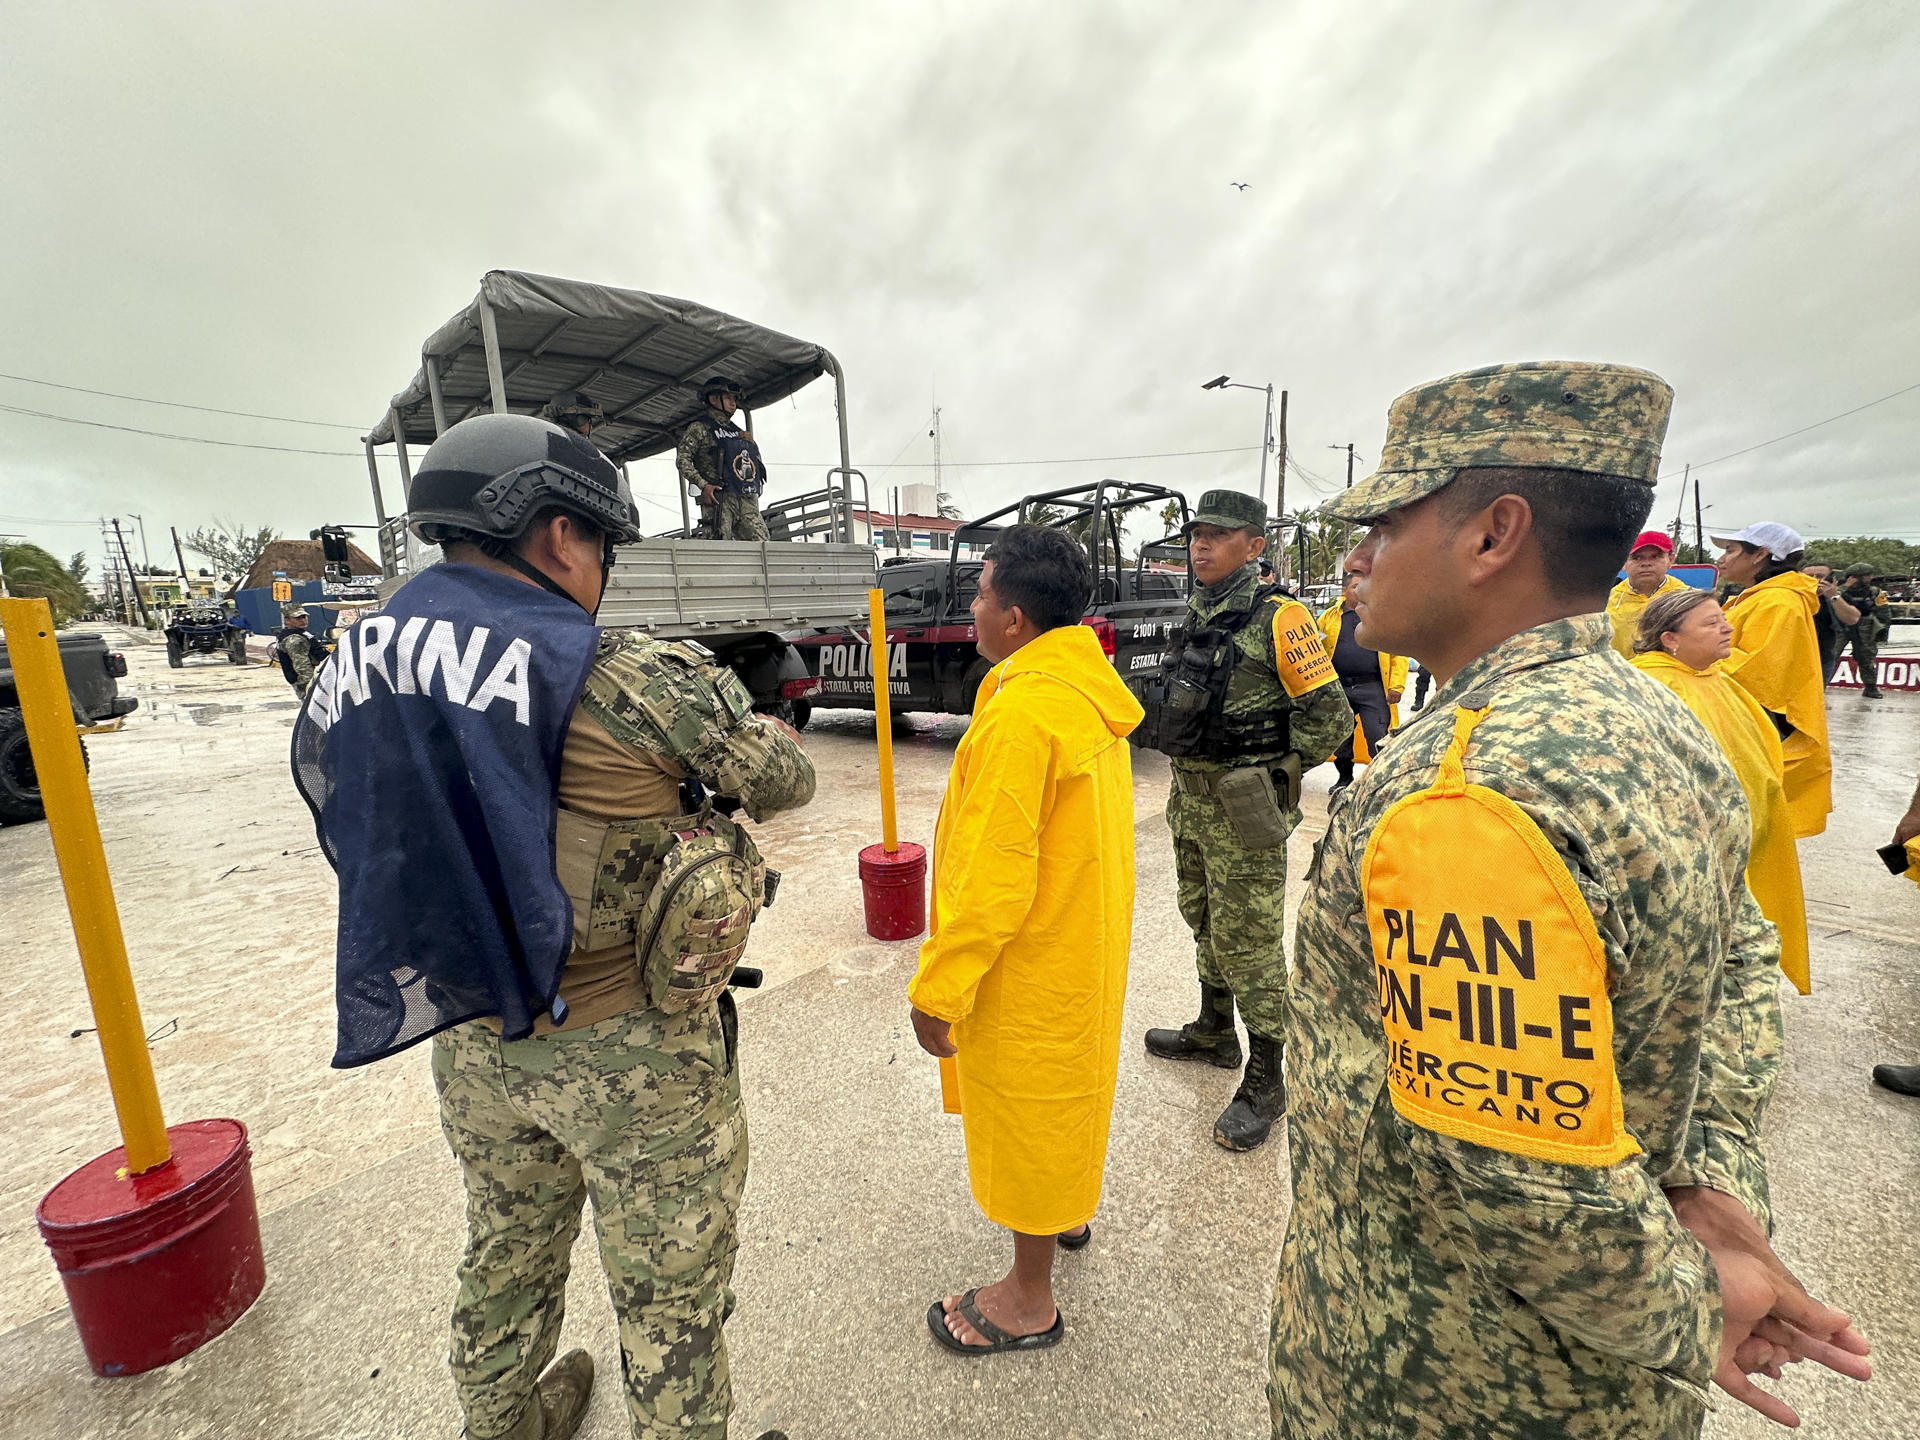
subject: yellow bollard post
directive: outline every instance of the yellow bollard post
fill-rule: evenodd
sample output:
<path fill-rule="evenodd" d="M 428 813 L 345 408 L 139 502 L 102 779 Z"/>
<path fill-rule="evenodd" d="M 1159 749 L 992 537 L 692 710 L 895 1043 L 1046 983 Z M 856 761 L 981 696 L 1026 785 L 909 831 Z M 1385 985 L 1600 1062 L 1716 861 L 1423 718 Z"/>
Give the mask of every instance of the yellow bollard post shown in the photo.
<path fill-rule="evenodd" d="M 869 666 L 872 680 L 877 734 L 884 851 L 891 855 L 898 850 L 895 816 L 893 762 L 891 739 L 888 649 L 884 609 L 884 594 L 880 588 L 869 590 L 870 631 Z"/>
<path fill-rule="evenodd" d="M 0 615 L 51 838 L 63 882 L 130 1173 L 141 1174 L 168 1162 L 171 1151 L 69 699 L 50 610 L 46 599 L 0 599 Z"/>

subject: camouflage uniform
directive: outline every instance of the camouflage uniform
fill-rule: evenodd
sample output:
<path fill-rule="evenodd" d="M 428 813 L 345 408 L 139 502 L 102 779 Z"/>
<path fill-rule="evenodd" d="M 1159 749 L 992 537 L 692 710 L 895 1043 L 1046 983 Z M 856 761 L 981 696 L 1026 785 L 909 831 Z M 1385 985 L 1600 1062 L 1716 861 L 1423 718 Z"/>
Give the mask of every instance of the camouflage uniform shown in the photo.
<path fill-rule="evenodd" d="M 1335 806 L 1315 857 L 1298 929 L 1288 1051 L 1293 1205 L 1276 1285 L 1269 1392 L 1274 1436 L 1294 1440 L 1417 1436 L 1427 1440 L 1678 1440 L 1699 1435 L 1722 1325 L 1717 1275 L 1705 1251 L 1676 1219 L 1661 1189 L 1702 1184 L 1729 1192 L 1770 1223 L 1759 1123 L 1781 1060 L 1776 938 L 1743 884 L 1750 819 L 1724 757 L 1669 693 L 1647 686 L 1612 649 L 1604 615 L 1554 621 L 1509 638 L 1456 673 Z M 1388 1026 L 1421 1010 L 1397 989 L 1375 884 L 1396 863 L 1431 892 L 1427 927 L 1462 885 L 1491 883 L 1460 853 L 1388 855 L 1393 806 L 1435 786 L 1452 754 L 1455 779 L 1509 798 L 1545 841 L 1538 864 L 1595 930 L 1596 1021 L 1613 1041 L 1579 1053 L 1617 1082 L 1619 1160 L 1570 1162 L 1473 1141 L 1422 1118 L 1404 1048 L 1389 1043 Z M 1366 520 L 1432 494 L 1466 464 L 1541 465 L 1652 479 L 1671 395 L 1657 377 L 1605 367 L 1505 367 L 1424 387 L 1394 403 L 1382 473 L 1327 507 L 1336 518 Z M 1551 1064 L 1550 1027 L 1514 1027 L 1505 996 L 1498 1041 L 1490 1018 L 1493 993 L 1536 962 L 1496 973 L 1488 938 L 1480 967 L 1429 939 L 1426 999 L 1424 1045 L 1518 1067 Z M 1551 946 L 1537 960 L 1546 984 L 1565 983 L 1573 958 Z M 1500 1104 L 1484 1082 L 1449 1091 L 1448 1105 Z M 1498 1096 L 1538 1087 L 1517 1070 L 1499 1069 Z M 1465 996 L 1482 988 L 1477 1038 Z M 1461 1085 L 1490 1068 L 1459 1059 Z"/>
<path fill-rule="evenodd" d="M 433 1068 L 444 1132 L 463 1169 L 470 1232 L 453 1313 L 451 1363 L 471 1437 L 513 1434 L 560 1337 L 571 1246 L 588 1196 L 620 1331 L 629 1418 L 634 1436 L 724 1440 L 732 1399 L 721 1325 L 734 1304 L 729 1284 L 736 1248 L 734 1222 L 747 1171 L 747 1134 L 731 1041 L 731 999 L 674 1015 L 644 1004 L 595 1023 L 506 1043 L 486 1020 L 459 1025 L 434 1037 Z M 699 648 L 609 631 L 588 677 L 582 708 L 620 743 L 695 776 L 757 818 L 807 803 L 813 795 L 814 773 L 803 752 L 774 724 L 749 712 L 736 681 L 697 659 Z"/>
<path fill-rule="evenodd" d="M 723 487 L 719 469 L 719 449 L 704 417 L 687 425 L 678 444 L 676 458 L 680 476 L 698 502 L 703 539 L 765 540 L 770 537 L 755 496 Z M 715 500 L 710 504 L 702 498 L 703 486 L 716 486 Z"/>
<path fill-rule="evenodd" d="M 325 644 L 304 628 L 295 628 L 286 624 L 276 635 L 276 657 L 285 676 L 304 700 L 311 689 L 319 665 L 328 654 Z M 289 603 L 282 606 L 283 622 L 308 615 L 304 603 Z"/>
<path fill-rule="evenodd" d="M 1839 628 L 1840 642 L 1834 650 L 1834 669 L 1850 645 L 1857 672 L 1865 693 L 1878 695 L 1877 658 L 1880 642 L 1890 627 L 1891 606 L 1884 591 L 1875 587 L 1870 567 L 1854 566 L 1847 570 L 1847 583 L 1841 587 L 1840 598 L 1860 611 L 1860 618 L 1854 625 Z"/>
<path fill-rule="evenodd" d="M 1209 779 L 1237 767 L 1277 766 L 1285 754 L 1217 762 L 1175 757 L 1165 816 L 1173 835 L 1179 907 L 1195 938 L 1197 969 L 1202 983 L 1232 991 L 1249 1032 L 1278 1039 L 1286 1033 L 1287 973 L 1283 942 L 1287 855 L 1284 843 L 1259 851 L 1241 845 L 1215 796 L 1201 792 Z M 1339 685 L 1331 680 L 1296 700 L 1289 697 L 1279 680 L 1271 622 L 1256 618 L 1235 637 L 1243 657 L 1225 704 L 1228 712 L 1290 712 L 1289 742 L 1304 769 L 1324 762 L 1353 730 L 1353 714 Z M 1202 627 L 1251 606 L 1259 583 L 1256 565 L 1251 564 L 1211 587 L 1197 587 L 1188 602 L 1193 624 Z M 1302 819 L 1297 804 L 1284 809 L 1284 827 L 1289 835 Z"/>

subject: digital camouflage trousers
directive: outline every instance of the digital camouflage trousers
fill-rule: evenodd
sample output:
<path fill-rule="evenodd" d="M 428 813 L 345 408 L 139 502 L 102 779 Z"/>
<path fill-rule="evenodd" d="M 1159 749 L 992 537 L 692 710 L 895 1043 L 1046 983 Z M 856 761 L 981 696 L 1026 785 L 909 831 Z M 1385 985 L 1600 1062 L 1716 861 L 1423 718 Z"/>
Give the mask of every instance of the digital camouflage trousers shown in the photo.
<path fill-rule="evenodd" d="M 729 540 L 769 540 L 769 532 L 759 508 L 758 497 L 742 492 L 722 490 L 718 496 L 717 515 L 717 538 Z"/>
<path fill-rule="evenodd" d="M 1166 813 L 1173 836 L 1179 910 L 1194 935 L 1199 980 L 1231 990 L 1249 1032 L 1277 1040 L 1285 1037 L 1287 1013 L 1287 967 L 1283 944 L 1287 867 L 1287 844 L 1253 851 L 1240 844 L 1215 797 L 1185 793 L 1176 785 L 1170 789 Z M 1298 808 L 1284 811 L 1288 834 L 1300 823 Z"/>
<path fill-rule="evenodd" d="M 734 1302 L 729 1285 L 736 1252 L 735 1220 L 749 1161 L 740 1093 L 715 1006 L 676 1016 L 641 1008 L 577 1030 L 507 1042 L 483 1023 L 469 1022 L 434 1037 L 432 1063 L 443 1129 L 462 1168 L 469 1230 L 453 1311 L 450 1363 L 470 1437 L 487 1440 L 511 1430 L 534 1399 L 538 1378 L 558 1350 L 572 1247 L 588 1197 L 620 1335 L 626 1399 L 634 1440 L 673 1436 L 725 1440 L 731 1395 L 722 1325 Z"/>

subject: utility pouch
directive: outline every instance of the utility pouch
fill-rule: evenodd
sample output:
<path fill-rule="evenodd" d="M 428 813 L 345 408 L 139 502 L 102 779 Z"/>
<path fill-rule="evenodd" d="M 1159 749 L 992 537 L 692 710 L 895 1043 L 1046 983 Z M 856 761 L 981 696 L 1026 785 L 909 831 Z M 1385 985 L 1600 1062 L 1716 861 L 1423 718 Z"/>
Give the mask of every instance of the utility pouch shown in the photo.
<path fill-rule="evenodd" d="M 1300 803 L 1302 762 L 1298 753 L 1288 752 L 1272 771 L 1272 778 L 1276 793 L 1277 802 L 1283 811 L 1296 807 Z"/>
<path fill-rule="evenodd" d="M 747 945 L 751 923 L 761 908 L 766 866 L 746 830 L 714 814 L 701 826 L 673 833 L 674 845 L 668 850 L 637 917 L 636 955 L 650 1002 L 668 1013 L 687 1011 L 713 1002 L 724 990 Z"/>
<path fill-rule="evenodd" d="M 671 1013 L 709 1004 L 725 987 L 746 946 L 749 928 L 764 903 L 768 870 L 746 829 L 709 810 L 668 818 L 595 823 L 562 808 L 556 826 L 556 871 L 573 905 L 575 946 L 586 951 L 631 942 L 650 1003 Z"/>
<path fill-rule="evenodd" d="M 1215 783 L 1214 792 L 1237 839 L 1243 847 L 1253 850 L 1267 850 L 1283 844 L 1287 837 L 1287 828 L 1273 778 L 1265 768 L 1243 767 L 1224 772 Z"/>

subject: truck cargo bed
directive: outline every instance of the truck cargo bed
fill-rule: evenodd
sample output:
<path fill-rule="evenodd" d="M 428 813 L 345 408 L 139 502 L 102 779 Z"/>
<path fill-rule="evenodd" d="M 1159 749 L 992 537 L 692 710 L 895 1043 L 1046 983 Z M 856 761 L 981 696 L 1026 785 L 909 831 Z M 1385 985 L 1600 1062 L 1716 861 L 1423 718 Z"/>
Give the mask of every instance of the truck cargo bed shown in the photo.
<path fill-rule="evenodd" d="M 868 617 L 868 590 L 877 584 L 876 550 L 864 544 L 681 540 L 652 540 L 620 549 L 597 618 L 601 626 L 636 628 L 659 636 L 696 638 L 741 633 L 857 625 Z"/>

